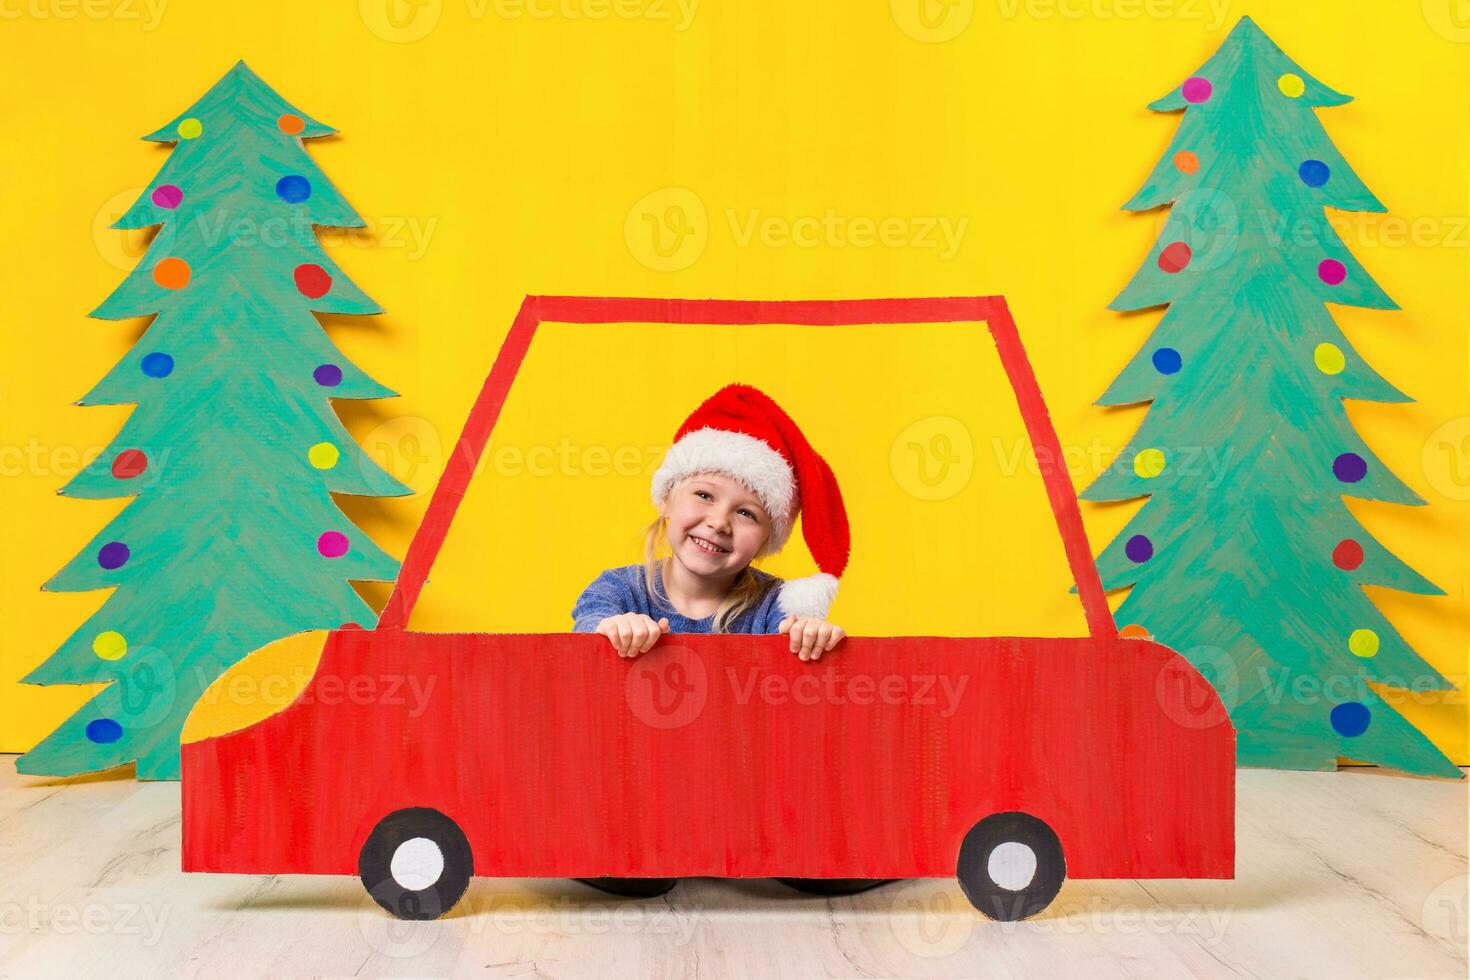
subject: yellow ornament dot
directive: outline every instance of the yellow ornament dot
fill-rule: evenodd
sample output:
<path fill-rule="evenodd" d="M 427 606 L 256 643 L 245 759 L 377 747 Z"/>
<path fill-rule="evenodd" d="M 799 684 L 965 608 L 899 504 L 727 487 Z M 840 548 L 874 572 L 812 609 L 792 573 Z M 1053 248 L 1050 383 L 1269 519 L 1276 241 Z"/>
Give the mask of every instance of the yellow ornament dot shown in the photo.
<path fill-rule="evenodd" d="M 313 445 L 308 452 L 308 457 L 312 466 L 318 469 L 330 469 L 336 465 L 340 456 L 339 449 L 330 443 L 323 442 Z"/>
<path fill-rule="evenodd" d="M 1162 473 L 1166 464 L 1166 458 L 1163 452 L 1156 448 L 1147 448 L 1136 454 L 1133 463 L 1135 473 L 1141 478 L 1148 479 L 1156 477 Z"/>
<path fill-rule="evenodd" d="M 1345 365 L 1345 358 L 1342 350 L 1332 343 L 1321 343 L 1314 349 L 1314 363 L 1321 372 L 1328 375 L 1335 375 L 1341 372 Z"/>
<path fill-rule="evenodd" d="M 1366 658 L 1376 655 L 1379 649 L 1379 638 L 1375 631 L 1367 629 L 1357 629 L 1351 633 L 1348 642 L 1350 652 L 1359 657 Z"/>
<path fill-rule="evenodd" d="M 177 129 L 178 134 L 181 139 L 188 140 L 198 137 L 202 132 L 202 123 L 196 118 L 190 117 L 181 121 Z"/>
<path fill-rule="evenodd" d="M 119 659 L 127 653 L 127 643 L 125 638 L 120 632 L 108 630 L 99 633 L 94 639 L 92 645 L 92 650 L 99 658 L 110 661 Z"/>
<path fill-rule="evenodd" d="M 1278 78 L 1278 86 L 1281 92 L 1288 97 L 1293 98 L 1301 96 L 1304 92 L 1305 88 L 1303 80 L 1299 75 L 1292 73 L 1285 73 Z"/>

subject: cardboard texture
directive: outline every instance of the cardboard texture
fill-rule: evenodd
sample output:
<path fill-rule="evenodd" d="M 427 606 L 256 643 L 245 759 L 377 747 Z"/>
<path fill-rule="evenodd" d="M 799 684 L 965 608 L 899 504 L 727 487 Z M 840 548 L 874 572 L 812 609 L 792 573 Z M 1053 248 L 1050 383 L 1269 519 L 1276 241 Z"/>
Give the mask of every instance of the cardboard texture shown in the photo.
<path fill-rule="evenodd" d="M 109 320 L 156 315 L 136 345 L 79 405 L 137 404 L 113 443 L 60 492 L 85 499 L 137 497 L 43 587 L 55 591 L 113 590 L 107 601 L 24 681 L 30 684 L 108 684 L 17 763 L 23 774 L 70 775 L 136 762 L 139 779 L 177 779 L 180 729 L 202 691 L 234 662 L 278 637 L 308 629 L 371 621 L 374 611 L 354 592 L 349 580 L 392 580 L 399 566 L 346 518 L 330 494 L 397 495 L 411 492 L 364 455 L 335 415 L 330 399 L 392 396 L 348 362 L 325 335 L 313 312 L 360 314 L 381 312 L 326 256 L 315 236 L 315 225 L 361 226 L 361 220 L 311 160 L 301 141 L 333 132 L 283 100 L 241 62 L 180 116 L 145 138 L 175 146 L 154 182 L 116 224 L 124 229 L 163 225 L 135 270 L 91 315 Z"/>
<path fill-rule="evenodd" d="M 1015 920 L 1045 908 L 1065 878 L 1231 877 L 1234 864 L 1234 734 L 1222 703 L 1197 670 L 1159 643 L 1119 637 L 1097 575 L 1055 431 L 1005 303 L 999 297 L 855 301 L 763 302 L 527 297 L 501 349 L 437 486 L 376 629 L 344 628 L 327 634 L 315 674 L 289 708 L 242 729 L 183 746 L 183 867 L 195 872 L 357 874 L 381 906 L 404 918 L 434 918 L 454 907 L 472 875 L 562 877 L 788 876 L 804 878 L 958 876 L 966 895 L 987 916 Z M 1088 622 L 1088 637 L 849 637 L 819 663 L 798 661 L 783 636 L 671 635 L 635 661 L 618 658 L 598 634 L 420 633 L 409 629 L 413 610 L 540 322 L 596 325 L 627 323 L 848 325 L 880 323 L 987 325 L 1017 400 L 1045 488 Z"/>
<path fill-rule="evenodd" d="M 1132 588 L 1118 612 L 1120 622 L 1137 625 L 1192 660 L 1221 692 L 1238 730 L 1241 765 L 1330 770 L 1341 756 L 1421 774 L 1460 778 L 1456 766 L 1374 689 L 1453 690 L 1455 686 L 1412 650 L 1363 592 L 1365 584 L 1432 596 L 1444 593 L 1373 539 L 1343 503 L 1344 496 L 1402 504 L 1425 503 L 1379 461 L 1352 428 L 1343 400 L 1409 401 L 1358 356 L 1325 307 L 1327 303 L 1396 310 L 1327 221 L 1324 209 L 1384 211 L 1332 144 L 1313 110 L 1350 101 L 1305 73 L 1248 18 L 1241 19 L 1217 51 L 1193 76 L 1149 108 L 1185 114 L 1162 160 L 1125 209 L 1171 208 L 1154 249 L 1111 308 L 1122 311 L 1169 307 L 1147 342 L 1098 401 L 1104 406 L 1150 403 L 1143 424 L 1115 461 L 1081 496 L 1094 502 L 1149 498 L 1097 560 L 1108 589 Z"/>

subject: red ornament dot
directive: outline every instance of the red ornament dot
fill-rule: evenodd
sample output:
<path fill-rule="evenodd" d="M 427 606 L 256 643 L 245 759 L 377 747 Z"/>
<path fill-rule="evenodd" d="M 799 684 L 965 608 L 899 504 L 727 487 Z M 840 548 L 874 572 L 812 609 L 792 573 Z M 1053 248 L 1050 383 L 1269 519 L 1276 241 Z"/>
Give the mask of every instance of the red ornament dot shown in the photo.
<path fill-rule="evenodd" d="M 1344 539 L 1337 544 L 1332 553 L 1333 562 L 1338 568 L 1349 571 L 1356 570 L 1362 563 L 1365 554 L 1360 544 L 1353 539 Z"/>
<path fill-rule="evenodd" d="M 1158 258 L 1158 267 L 1166 273 L 1176 273 L 1184 269 L 1189 263 L 1192 258 L 1192 252 L 1188 244 L 1182 241 L 1177 241 L 1170 244 L 1163 249 Z"/>
<path fill-rule="evenodd" d="M 297 289 L 307 298 L 316 299 L 325 295 L 331 288 L 332 280 L 330 276 L 321 266 L 311 263 L 298 265 L 294 271 L 294 278 Z"/>
<path fill-rule="evenodd" d="M 130 449 L 117 454 L 110 469 L 114 477 L 118 479 L 130 479 L 139 476 L 146 470 L 148 461 L 146 455 L 141 450 Z"/>

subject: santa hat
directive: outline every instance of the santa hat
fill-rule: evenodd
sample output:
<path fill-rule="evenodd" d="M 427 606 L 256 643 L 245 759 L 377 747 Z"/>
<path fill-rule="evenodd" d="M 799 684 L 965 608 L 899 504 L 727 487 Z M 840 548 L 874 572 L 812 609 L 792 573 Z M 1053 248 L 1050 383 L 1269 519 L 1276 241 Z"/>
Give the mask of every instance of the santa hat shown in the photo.
<path fill-rule="evenodd" d="M 678 429 L 673 444 L 652 480 L 652 502 L 662 510 L 672 487 L 684 477 L 703 472 L 720 472 L 742 482 L 759 497 L 774 522 L 767 553 L 776 553 L 786 544 L 798 514 L 803 514 L 803 536 L 820 574 L 783 582 L 777 601 L 783 614 L 824 619 L 836 594 L 850 552 L 849 527 L 840 490 L 830 466 L 811 446 L 795 423 L 769 396 L 749 385 L 731 384 L 719 390 L 700 405 Z"/>

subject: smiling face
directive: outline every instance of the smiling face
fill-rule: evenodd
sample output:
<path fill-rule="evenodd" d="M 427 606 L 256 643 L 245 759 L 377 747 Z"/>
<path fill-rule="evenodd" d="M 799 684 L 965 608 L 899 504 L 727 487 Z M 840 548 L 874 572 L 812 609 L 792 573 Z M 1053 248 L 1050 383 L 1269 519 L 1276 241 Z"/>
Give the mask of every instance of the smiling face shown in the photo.
<path fill-rule="evenodd" d="M 668 536 L 674 559 L 695 576 L 732 577 L 753 560 L 769 540 L 772 530 L 772 519 L 756 495 L 739 481 L 720 473 L 700 473 L 684 478 L 670 490 L 665 507 L 668 525 Z"/>

